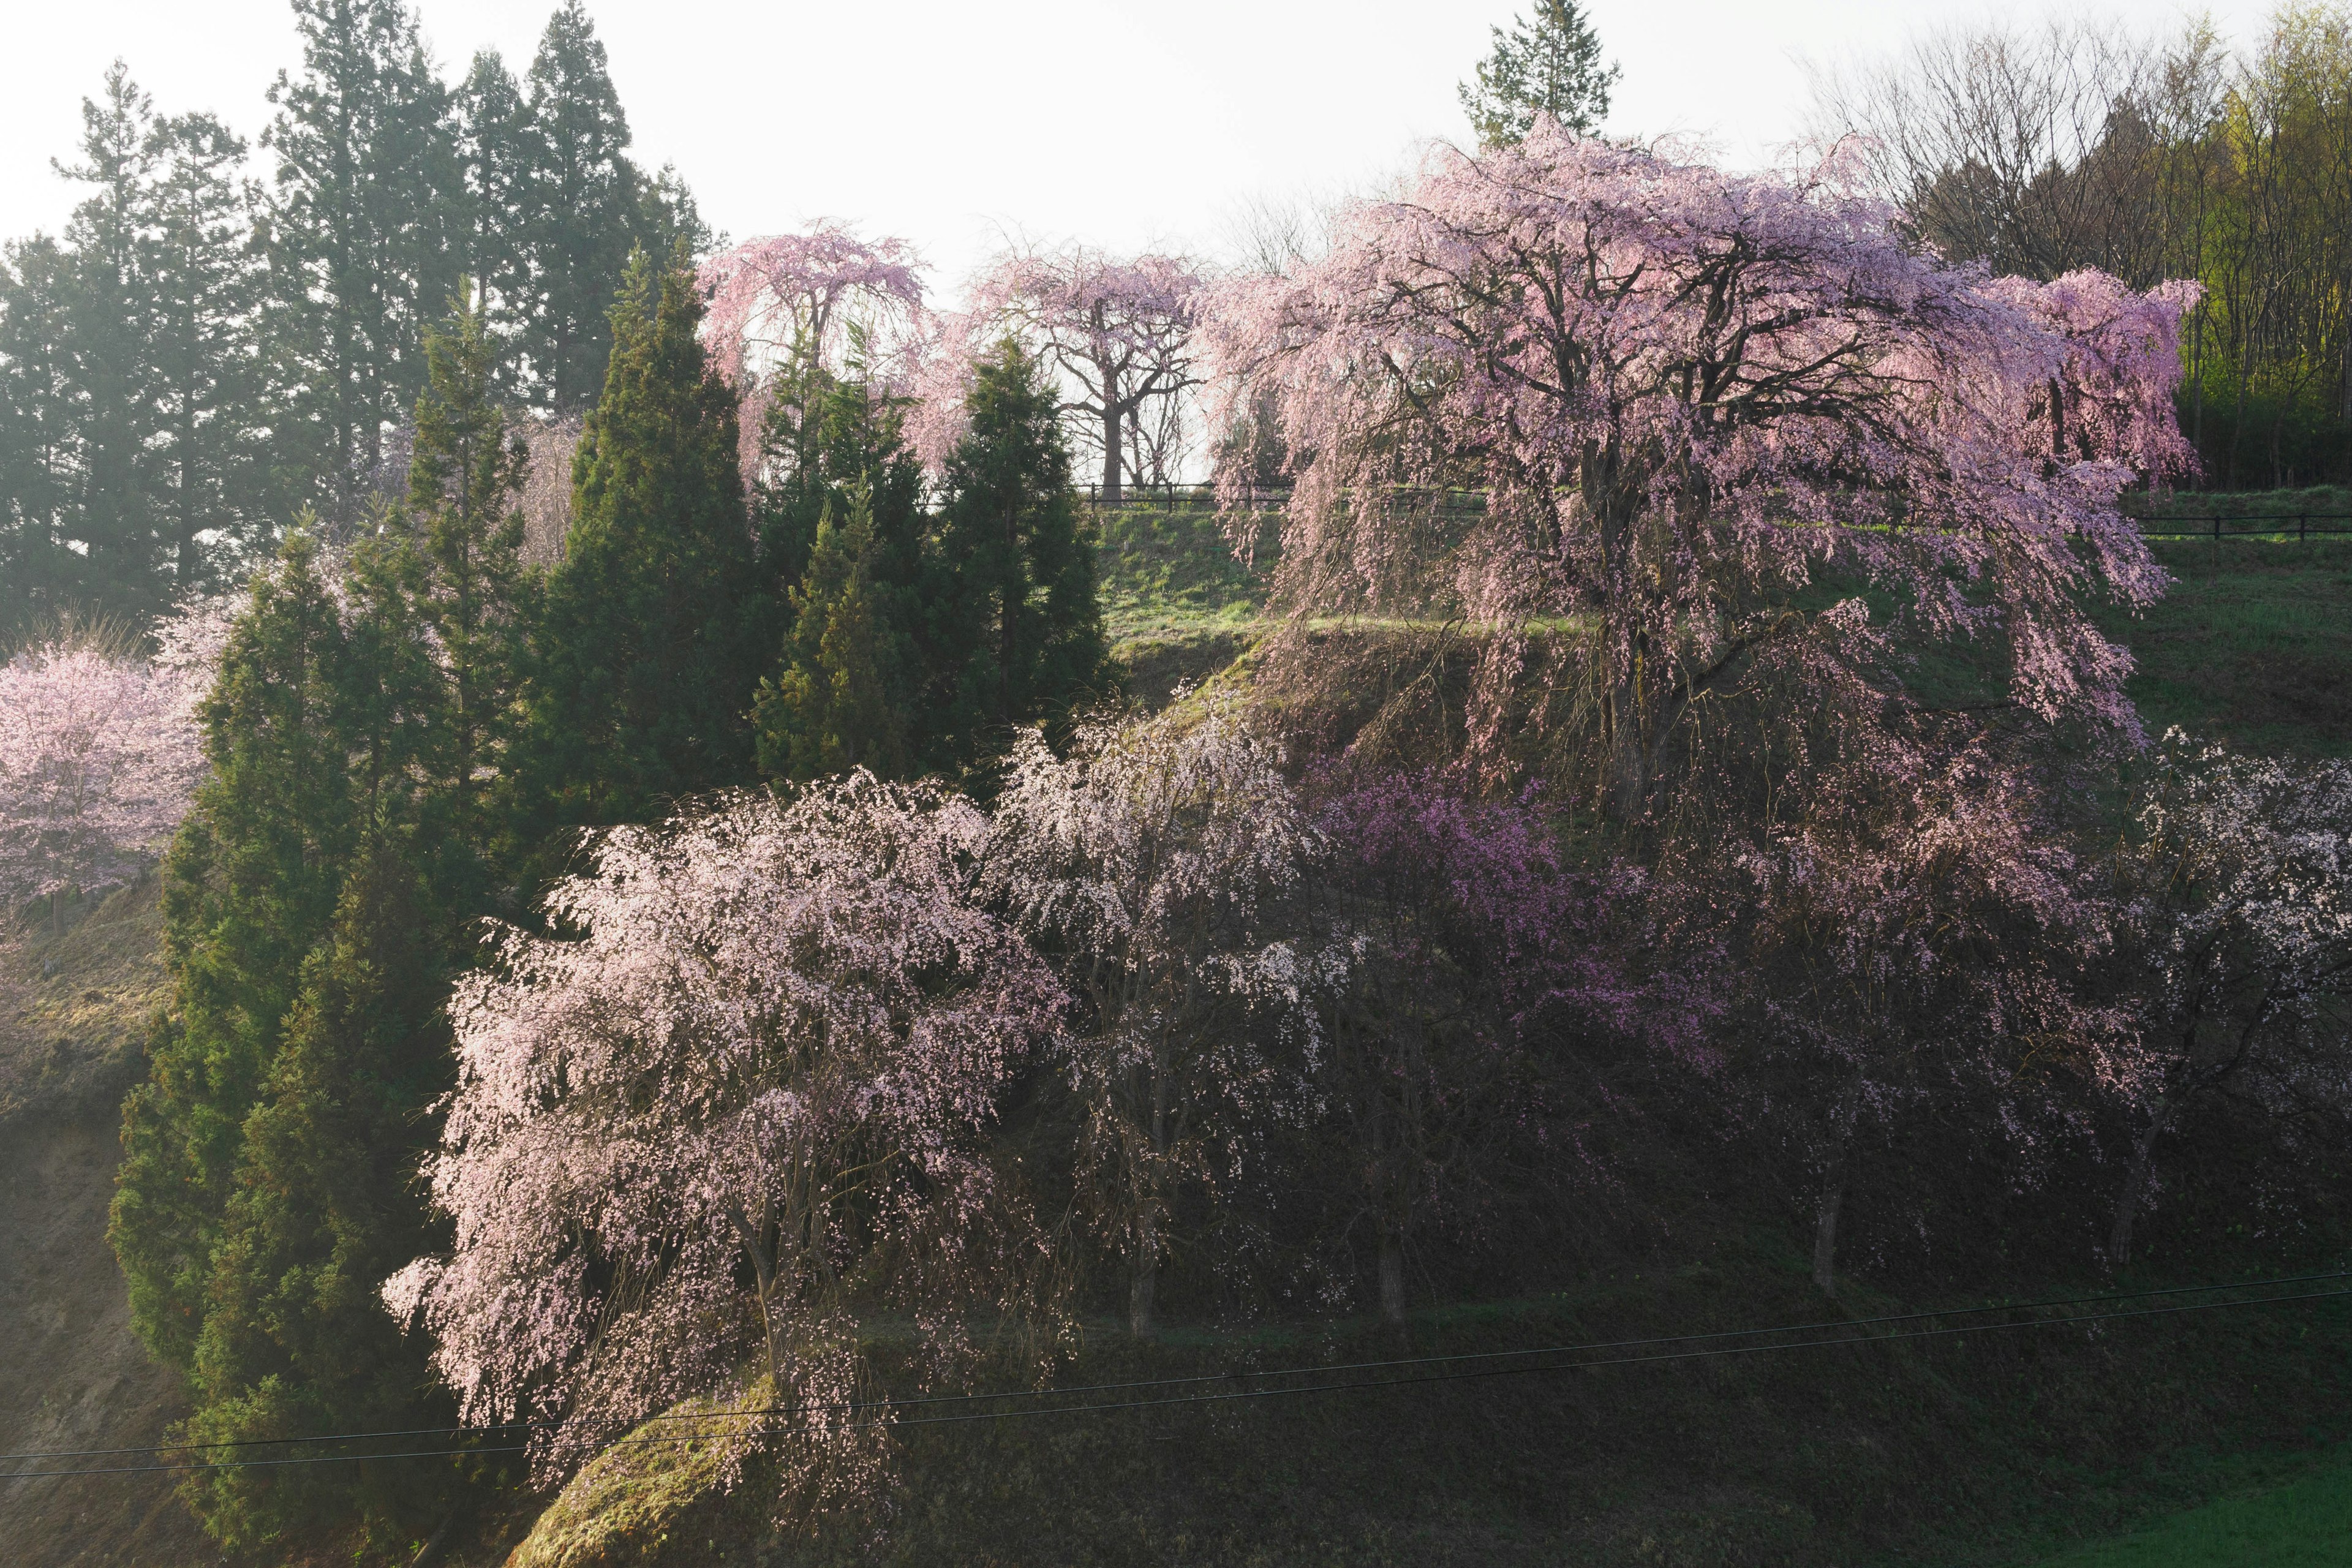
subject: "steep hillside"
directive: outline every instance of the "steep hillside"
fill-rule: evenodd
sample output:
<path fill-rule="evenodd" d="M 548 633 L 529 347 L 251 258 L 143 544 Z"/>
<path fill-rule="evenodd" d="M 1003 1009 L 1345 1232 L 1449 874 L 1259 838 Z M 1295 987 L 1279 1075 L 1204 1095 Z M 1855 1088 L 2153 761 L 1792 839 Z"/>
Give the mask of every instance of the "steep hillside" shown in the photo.
<path fill-rule="evenodd" d="M 119 1101 L 139 1070 L 141 1027 L 164 994 L 157 947 L 156 883 L 119 891 L 58 938 L 37 925 L 0 965 L 0 1187 L 11 1199 L 0 1208 L 0 1449 L 9 1453 L 134 1447 L 156 1440 L 179 1410 L 171 1377 L 151 1363 L 131 1331 L 126 1289 L 104 1235 L 119 1150 Z M 74 1479 L 0 1481 L 0 1534 L 10 1563 L 37 1568 L 199 1564 L 218 1561 L 173 1496 L 169 1475 L 126 1474 Z M 150 1454 L 62 1460 L 59 1465 L 145 1464 Z"/>

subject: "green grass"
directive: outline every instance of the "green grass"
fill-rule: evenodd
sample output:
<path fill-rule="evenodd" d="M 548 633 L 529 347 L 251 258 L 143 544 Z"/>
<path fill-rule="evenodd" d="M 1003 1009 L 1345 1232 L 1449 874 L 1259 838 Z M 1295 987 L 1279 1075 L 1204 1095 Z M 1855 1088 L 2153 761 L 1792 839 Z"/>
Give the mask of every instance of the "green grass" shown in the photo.
<path fill-rule="evenodd" d="M 2240 1568 L 2257 1563 L 2268 1568 L 2331 1568 L 2352 1563 L 2352 1449 L 2344 1449 L 2298 1481 L 2251 1495 L 2228 1497 L 2178 1515 L 2154 1528 L 2046 1559 L 2039 1568 Z"/>
<path fill-rule="evenodd" d="M 2176 725 L 2221 738 L 2243 750 L 2322 756 L 2352 755 L 2352 539 L 2309 542 L 2231 540 L 2221 542 L 2165 542 L 2153 548 L 2176 582 L 2162 602 L 2137 617 L 2111 611 L 2102 615 L 2103 630 L 2132 649 L 2137 668 L 2126 689 L 2152 731 Z"/>

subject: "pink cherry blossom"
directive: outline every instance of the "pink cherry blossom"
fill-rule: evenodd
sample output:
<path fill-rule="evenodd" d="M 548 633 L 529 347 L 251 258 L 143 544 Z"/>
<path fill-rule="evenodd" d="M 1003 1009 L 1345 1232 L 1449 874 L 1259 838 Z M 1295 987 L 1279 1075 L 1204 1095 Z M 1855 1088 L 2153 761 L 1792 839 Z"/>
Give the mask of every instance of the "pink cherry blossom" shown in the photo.
<path fill-rule="evenodd" d="M 436 1334 L 435 1363 L 474 1423 L 535 1417 L 534 1455 L 543 1472 L 561 1470 L 666 1405 L 719 1387 L 796 1409 L 745 1435 L 774 1445 L 796 1485 L 856 1489 L 879 1462 L 877 1428 L 837 1406 L 861 1376 L 850 1303 L 885 1301 L 912 1314 L 919 1342 L 945 1363 L 972 1308 L 1024 1306 L 1036 1237 L 981 1142 L 1010 1068 L 1055 1033 L 1064 994 L 1017 935 L 967 898 L 970 867 L 988 825 L 962 800 L 881 784 L 861 773 L 792 798 L 740 795 L 656 827 L 616 829 L 594 847 L 592 868 L 556 885 L 545 907 L 555 937 L 498 928 L 487 967 L 462 979 L 452 1001 L 459 1072 L 439 1152 L 426 1164 L 435 1203 L 455 1224 L 454 1251 L 411 1265 L 384 1287 L 391 1310 Z"/>

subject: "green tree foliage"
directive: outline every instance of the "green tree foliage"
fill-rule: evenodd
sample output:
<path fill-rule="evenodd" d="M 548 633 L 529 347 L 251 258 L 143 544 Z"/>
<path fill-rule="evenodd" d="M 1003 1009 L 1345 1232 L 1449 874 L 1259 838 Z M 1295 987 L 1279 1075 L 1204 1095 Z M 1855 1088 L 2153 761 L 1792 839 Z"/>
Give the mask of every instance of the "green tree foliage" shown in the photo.
<path fill-rule="evenodd" d="M 465 274 L 471 279 L 490 335 L 500 345 L 499 386 L 509 395 L 520 393 L 523 384 L 516 351 L 530 315 L 533 296 L 527 234 L 537 215 L 533 177 L 534 127 L 520 87 L 495 50 L 478 51 L 456 95 L 458 155 L 463 183 L 460 239 Z"/>
<path fill-rule="evenodd" d="M 236 176 L 246 145 L 211 114 L 187 114 L 158 121 L 149 137 L 152 176 L 142 195 L 145 296 L 149 310 L 148 381 L 154 402 L 149 490 L 163 553 L 170 561 L 173 590 L 215 590 L 230 582 L 268 534 L 269 500 L 262 456 L 267 442 L 258 422 L 261 381 L 253 346 L 256 276 L 249 253 L 247 194 Z"/>
<path fill-rule="evenodd" d="M 277 378 L 274 443 L 291 485 L 312 495 L 341 526 L 357 522 L 363 489 L 383 459 L 383 433 L 423 388 L 422 327 L 457 287 L 459 248 L 452 243 L 460 183 L 447 89 L 434 76 L 411 12 L 398 0 L 294 0 L 305 64 L 299 73 L 281 73 L 268 97 L 278 111 L 263 139 L 278 161 L 262 237 L 268 255 L 268 352 Z"/>
<path fill-rule="evenodd" d="M 966 405 L 971 426 L 949 462 L 933 569 L 937 588 L 924 596 L 931 607 L 930 639 L 939 666 L 940 721 L 932 747 L 941 765 L 968 765 L 1009 742 L 1013 726 L 1061 719 L 1108 684 L 1108 654 L 1096 590 L 1096 542 L 1070 486 L 1070 458 L 1057 422 L 1057 402 L 1034 362 L 1010 342 L 977 365 Z"/>
<path fill-rule="evenodd" d="M 152 404 L 148 343 L 152 311 L 142 287 L 142 205 L 152 162 L 150 102 L 119 61 L 107 72 L 102 100 L 84 100 L 80 164 L 59 168 L 68 178 L 93 187 L 67 226 L 66 244 L 73 263 L 68 276 L 64 366 L 78 429 L 68 480 L 70 536 L 79 546 L 80 574 L 77 595 L 84 607 L 106 613 L 141 615 L 156 608 L 157 542 L 147 494 Z"/>
<path fill-rule="evenodd" d="M 1509 32 L 1493 27 L 1494 48 L 1487 58 L 1477 66 L 1475 83 L 1461 83 L 1458 96 L 1484 146 L 1506 146 L 1526 137 L 1538 113 L 1549 116 L 1567 130 L 1591 134 L 1607 115 L 1612 89 L 1621 74 L 1620 67 L 1601 65 L 1600 40 L 1576 0 L 1537 0 L 1532 18 L 1516 18 Z"/>
<path fill-rule="evenodd" d="M 488 784 L 503 768 L 519 725 L 525 616 L 521 517 L 514 503 L 525 479 L 527 454 L 520 441 L 509 441 L 506 416 L 493 400 L 497 353 L 480 310 L 461 308 L 446 326 L 425 336 L 429 383 L 415 409 L 415 442 L 409 477 L 415 611 L 439 646 L 437 724 L 426 753 L 428 837 L 440 868 L 434 879 L 444 905 L 470 915 L 484 897 L 486 859 L 500 838 Z"/>
<path fill-rule="evenodd" d="M 602 399 L 585 424 L 575 462 L 572 513 L 563 561 L 548 579 L 532 690 L 526 784 L 544 826 L 644 819 L 675 797 L 746 776 L 752 752 L 745 716 L 751 705 L 741 600 L 751 564 L 751 540 L 739 465 L 736 396 L 708 366 L 696 331 L 704 309 L 683 247 L 663 260 L 635 255 L 612 319 L 614 345 Z"/>
<path fill-rule="evenodd" d="M 241 1130 L 241 1148 L 213 1261 L 190 1382 L 196 1409 L 181 1434 L 190 1443 L 234 1443 L 330 1431 L 404 1429 L 454 1421 L 451 1401 L 432 1384 L 422 1343 L 404 1336 L 377 1299 L 382 1279 L 439 1237 L 410 1190 L 416 1163 L 430 1142 L 427 1108 L 454 1078 L 446 1026 L 436 1017 L 446 976 L 415 877 L 388 837 L 371 833 L 346 878 L 331 936 L 303 964 L 301 990 L 284 1024 L 285 1041 Z M 221 1471 L 201 1474 L 187 1491 L 213 1536 L 233 1549 L 257 1552 L 325 1518 L 356 1518 L 372 1537 L 394 1542 L 419 1532 L 458 1484 L 447 1461 Z"/>
<path fill-rule="evenodd" d="M 781 374 L 761 432 L 761 483 L 756 499 L 761 581 L 781 597 L 806 573 L 819 524 L 825 516 L 844 517 L 856 491 L 867 491 L 883 579 L 896 588 L 912 587 L 919 571 L 923 530 L 923 474 L 905 442 L 898 403 L 877 394 L 854 360 L 850 375 L 839 377 L 816 365 Z"/>
<path fill-rule="evenodd" d="M 77 416 L 68 372 L 67 326 L 71 310 L 72 259 L 52 238 L 37 236 L 8 247 L 6 268 L 0 270 L 0 632 L 12 633 L 34 615 L 53 615 L 72 604 L 79 585 L 79 561 L 68 547 L 68 510 Z"/>
<path fill-rule="evenodd" d="M 409 508 L 385 510 L 331 576 L 308 532 L 297 532 L 235 628 L 205 719 L 214 772 L 166 860 L 165 942 L 180 1005 L 152 1037 L 150 1077 L 129 1100 L 112 1237 L 132 1289 L 134 1322 L 154 1352 L 188 1379 L 191 1441 L 224 1442 L 448 1419 L 426 1388 L 421 1347 L 404 1342 L 373 1295 L 380 1279 L 426 1239 L 420 1195 L 405 1185 L 451 1068 L 440 999 L 471 921 L 485 910 L 497 833 L 484 779 L 501 763 L 518 715 L 521 531 L 511 504 L 521 461 L 492 398 L 493 350 L 478 310 L 463 310 L 425 340 L 431 381 L 418 405 Z M 408 1527 L 451 1481 L 445 1468 L 327 1473 L 216 1472 L 190 1488 L 191 1501 L 224 1544 L 254 1551 L 320 1517 L 357 1518 L 377 1531 Z"/>
<path fill-rule="evenodd" d="M 638 226 L 638 174 L 625 154 L 632 136 L 609 72 L 605 50 L 579 0 L 566 0 L 548 22 L 528 76 L 532 211 L 523 235 L 535 289 L 524 345 L 540 401 L 567 412 L 593 400 L 603 382 L 613 339 L 607 317 Z"/>
<path fill-rule="evenodd" d="M 877 579 L 879 558 L 872 492 L 861 483 L 851 493 L 845 524 L 829 511 L 821 517 L 804 579 L 790 596 L 794 625 L 785 646 L 785 668 L 773 681 L 763 681 L 753 711 L 760 766 L 770 776 L 803 781 L 862 767 L 887 779 L 908 773 L 909 652 L 892 611 L 901 601 Z"/>
<path fill-rule="evenodd" d="M 298 530 L 275 569 L 256 578 L 250 605 L 235 626 L 202 715 L 211 773 L 164 859 L 164 955 L 174 984 L 174 1015 L 157 1024 L 149 1043 L 150 1077 L 125 1102 L 124 1151 L 109 1233 L 129 1281 L 134 1327 L 160 1361 L 189 1373 L 205 1310 L 210 1263 L 237 1160 L 242 1127 L 277 1057 L 306 956 L 329 928 L 358 832 L 349 760 L 352 752 L 350 638 L 313 537 Z"/>

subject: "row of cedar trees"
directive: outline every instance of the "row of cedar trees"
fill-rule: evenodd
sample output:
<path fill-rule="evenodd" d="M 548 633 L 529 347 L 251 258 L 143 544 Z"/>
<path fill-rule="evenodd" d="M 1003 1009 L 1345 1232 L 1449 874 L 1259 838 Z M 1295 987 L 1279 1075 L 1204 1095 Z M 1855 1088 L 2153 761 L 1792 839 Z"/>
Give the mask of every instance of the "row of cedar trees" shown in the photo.
<path fill-rule="evenodd" d="M 384 438 L 425 387 L 423 331 L 461 290 L 475 297 L 497 348 L 495 379 L 508 399 L 572 413 L 593 399 L 611 348 L 607 315 L 632 248 L 667 255 L 676 238 L 708 242 L 690 196 L 671 172 L 645 173 L 626 156 L 631 131 L 580 0 L 555 11 L 522 81 L 486 51 L 455 88 L 438 79 L 401 0 L 294 0 L 302 68 L 278 75 L 262 149 L 275 162 L 265 183 L 246 176 L 246 142 L 209 113 L 159 115 L 119 62 L 85 110 L 78 159 L 60 172 L 89 189 L 63 233 L 11 242 L 0 262 L 0 630 L 70 611 L 142 621 L 172 598 L 231 584 L 306 506 L 346 529 L 357 521 L 381 476 L 396 489 L 398 463 Z"/>
<path fill-rule="evenodd" d="M 152 1034 L 150 1077 L 125 1106 L 125 1158 L 110 1227 L 142 1338 L 192 1393 L 191 1444 L 447 1424 L 454 1411 L 375 1295 L 380 1280 L 414 1257 L 443 1248 L 413 1176 L 454 1073 L 444 1001 L 485 913 L 519 913 L 589 826 L 649 818 L 690 793 L 862 763 L 883 773 L 969 771 L 1023 724 L 1063 714 L 1094 696 L 1105 671 L 1089 538 L 1080 526 L 1050 392 L 1012 348 L 980 366 L 969 401 L 971 425 L 929 506 L 889 404 L 816 374 L 768 425 L 770 487 L 747 503 L 738 464 L 737 396 L 709 367 L 696 331 L 704 308 L 681 245 L 667 267 L 634 260 L 614 314 L 610 372 L 574 460 L 572 520 L 562 564 L 543 573 L 520 563 L 521 457 L 498 405 L 496 352 L 477 312 L 430 333 L 406 505 L 386 510 L 341 558 L 298 530 L 232 633 L 203 722 L 212 775 L 165 861 L 165 942 L 178 1007 Z M 321 1523 L 413 1520 L 433 1501 L 401 1492 L 455 1484 L 447 1467 L 351 1466 L 206 1472 L 191 1499 L 223 1543 L 249 1548 Z"/>

